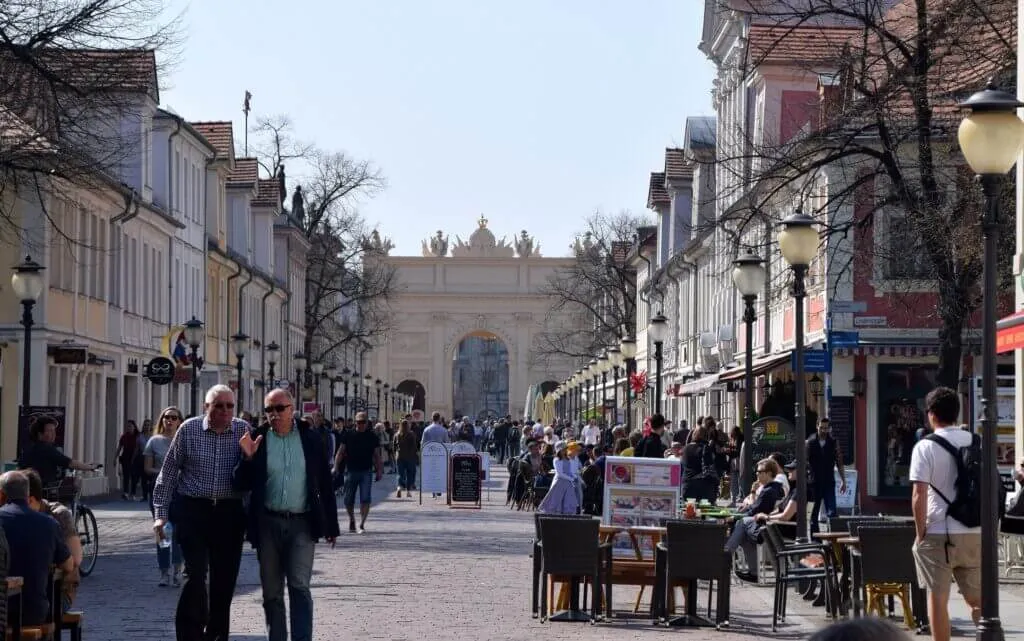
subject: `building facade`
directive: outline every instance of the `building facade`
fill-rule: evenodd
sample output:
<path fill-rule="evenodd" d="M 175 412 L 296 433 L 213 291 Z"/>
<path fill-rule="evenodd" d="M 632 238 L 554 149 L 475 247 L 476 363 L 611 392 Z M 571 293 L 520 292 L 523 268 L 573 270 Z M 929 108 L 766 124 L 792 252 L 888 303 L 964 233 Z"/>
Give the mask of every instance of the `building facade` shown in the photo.
<path fill-rule="evenodd" d="M 393 327 L 384 341 L 373 344 L 366 367 L 372 379 L 380 378 L 398 392 L 415 396 L 414 410 L 428 418 L 435 411 L 449 418 L 457 414 L 477 417 L 510 414 L 520 418 L 534 414 L 526 407 L 529 388 L 550 382 L 550 388 L 569 374 L 573 363 L 540 367 L 531 365 L 530 350 L 550 311 L 552 301 L 542 290 L 557 268 L 569 266 L 571 258 L 541 258 L 530 239 L 512 244 L 497 239 L 483 216 L 467 241 L 459 241 L 449 250 L 448 237 L 441 232 L 424 243 L 423 257 L 383 256 L 379 259 L 396 270 L 398 286 L 388 301 Z"/>

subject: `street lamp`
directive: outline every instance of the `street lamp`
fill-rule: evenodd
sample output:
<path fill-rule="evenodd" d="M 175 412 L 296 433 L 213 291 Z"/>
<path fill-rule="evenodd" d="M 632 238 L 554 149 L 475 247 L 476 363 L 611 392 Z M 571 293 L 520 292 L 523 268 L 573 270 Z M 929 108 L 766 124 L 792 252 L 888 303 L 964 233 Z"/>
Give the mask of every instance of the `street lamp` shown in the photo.
<path fill-rule="evenodd" d="M 393 409 L 389 403 L 389 394 L 391 387 L 389 383 L 383 383 L 384 401 L 384 405 L 386 409 L 386 413 L 384 417 L 385 420 L 390 420 Z"/>
<path fill-rule="evenodd" d="M 662 362 L 663 358 L 662 353 L 663 343 L 667 336 L 668 328 L 667 318 L 659 311 L 655 316 L 651 318 L 648 329 L 649 334 L 654 345 L 654 356 L 656 368 L 655 385 L 654 414 L 661 414 L 662 381 Z"/>
<path fill-rule="evenodd" d="M 743 432 L 744 445 L 741 449 L 741 460 L 740 464 L 741 476 L 740 487 L 750 487 L 752 482 L 753 464 L 751 460 L 751 450 L 754 394 L 753 359 L 753 325 L 756 320 L 756 311 L 754 307 L 758 294 L 763 291 L 766 279 L 766 272 L 763 259 L 749 251 L 737 258 L 733 263 L 733 282 L 744 300 L 745 346 L 744 402 Z"/>
<path fill-rule="evenodd" d="M 603 420 L 605 416 L 605 403 L 607 399 L 607 374 L 611 367 L 611 363 L 606 351 L 598 361 L 598 369 L 601 374 L 601 415 Z"/>
<path fill-rule="evenodd" d="M 635 339 L 631 337 L 625 337 L 620 342 L 620 349 L 625 365 L 625 390 L 626 412 L 626 432 L 630 434 L 632 416 L 630 380 L 635 364 L 635 358 L 637 351 L 637 345 Z"/>
<path fill-rule="evenodd" d="M 612 416 L 613 425 L 617 420 L 618 400 L 618 379 L 621 367 L 624 361 L 620 347 L 616 345 L 609 348 L 608 353 L 607 351 L 613 374 L 612 381 L 612 397 L 613 401 Z"/>
<path fill-rule="evenodd" d="M 243 360 L 249 345 L 249 336 L 240 330 L 229 338 L 232 350 L 236 357 L 237 383 L 237 388 L 236 411 L 240 413 L 245 400 L 243 384 Z"/>
<path fill-rule="evenodd" d="M 318 359 L 311 363 L 310 368 L 313 378 L 315 393 L 315 401 L 319 408 L 320 400 L 320 389 L 321 379 L 325 366 L 323 362 Z M 320 407 L 322 413 L 322 406 L 321 408 Z"/>
<path fill-rule="evenodd" d="M 824 382 L 816 372 L 808 381 L 808 386 L 811 393 L 817 400 L 823 395 L 823 388 Z"/>
<path fill-rule="evenodd" d="M 307 358 L 303 352 L 298 352 L 293 357 L 293 363 L 296 370 L 296 382 L 295 387 L 296 395 L 296 399 L 300 399 L 302 390 L 304 383 L 304 374 L 307 363 Z"/>
<path fill-rule="evenodd" d="M 853 376 L 849 381 L 851 391 L 854 395 L 859 397 L 864 395 L 866 390 L 866 380 L 858 373 Z"/>
<path fill-rule="evenodd" d="M 796 519 L 798 540 L 808 536 L 806 507 L 807 487 L 807 471 L 806 448 L 803 444 L 806 438 L 806 430 L 804 378 L 804 328 L 803 305 L 806 294 L 804 279 L 810 263 L 817 253 L 819 240 L 814 220 L 798 210 L 784 220 L 778 238 L 780 252 L 793 271 L 794 277 L 791 293 L 794 299 L 795 325 L 795 411 L 794 418 L 797 441 L 797 491 L 798 505 Z"/>
<path fill-rule="evenodd" d="M 373 378 L 368 372 L 364 377 L 363 381 L 365 390 L 364 391 L 365 408 L 367 411 L 367 418 L 369 421 L 369 415 L 368 411 L 369 405 L 369 392 Z"/>
<path fill-rule="evenodd" d="M 344 388 L 344 409 L 345 407 L 344 417 L 346 420 L 349 418 L 350 410 L 349 387 L 349 383 L 352 377 L 352 373 L 348 367 L 344 367 L 341 373 L 341 378 Z"/>
<path fill-rule="evenodd" d="M 381 414 L 381 395 L 383 383 L 379 378 L 375 380 L 374 386 L 376 391 L 376 408 L 377 406 L 376 416 L 377 420 L 380 420 Z"/>
<path fill-rule="evenodd" d="M 1006 176 L 1017 160 L 1024 142 L 1024 124 L 1015 112 L 1024 105 L 1012 95 L 989 85 L 986 89 L 971 96 L 959 106 L 972 110 L 959 126 L 958 139 L 964 156 L 981 183 L 985 199 L 985 213 L 982 220 L 984 247 L 982 325 L 983 329 L 982 390 L 982 457 L 986 464 L 981 483 L 982 503 L 981 544 L 982 604 L 976 637 L 981 641 L 1002 641 L 1004 635 L 999 615 L 999 604 L 997 564 L 998 474 L 995 465 L 997 418 L 996 343 L 997 283 L 999 228 L 999 202 Z"/>
<path fill-rule="evenodd" d="M 270 388 L 276 387 L 274 380 L 274 368 L 278 361 L 280 351 L 280 347 L 277 343 L 272 341 L 266 348 L 266 359 L 268 366 L 268 372 L 267 376 Z M 265 389 L 269 388 L 265 385 Z"/>
<path fill-rule="evenodd" d="M 335 393 L 334 393 L 337 374 L 337 368 L 332 362 L 325 367 L 324 373 L 329 383 L 329 400 L 327 407 L 329 415 L 333 418 L 334 414 L 334 403 Z"/>
<path fill-rule="evenodd" d="M 185 339 L 191 350 L 192 378 L 191 378 L 190 401 L 191 405 L 190 412 L 191 416 L 197 416 L 198 365 L 198 349 L 203 342 L 205 336 L 203 323 L 193 316 L 191 319 L 184 324 L 184 332 Z"/>
<path fill-rule="evenodd" d="M 41 272 L 46 268 L 32 260 L 30 256 L 26 256 L 23 262 L 13 267 L 13 273 L 11 279 L 12 289 L 24 308 L 21 323 L 24 327 L 23 362 L 22 395 L 22 412 L 27 412 L 30 402 L 31 366 L 31 329 L 34 324 L 32 309 L 41 295 L 45 285 Z"/>

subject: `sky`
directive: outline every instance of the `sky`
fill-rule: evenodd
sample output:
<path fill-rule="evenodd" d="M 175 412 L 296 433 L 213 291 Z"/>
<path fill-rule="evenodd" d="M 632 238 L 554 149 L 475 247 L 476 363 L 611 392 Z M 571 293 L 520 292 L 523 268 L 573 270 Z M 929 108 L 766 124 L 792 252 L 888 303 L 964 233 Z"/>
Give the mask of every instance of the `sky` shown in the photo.
<path fill-rule="evenodd" d="M 233 120 L 236 140 L 243 136 L 243 93 L 252 92 L 250 117 L 288 114 L 298 138 L 378 164 L 387 180 L 387 189 L 358 206 L 367 221 L 397 245 L 392 255 L 421 255 L 421 242 L 439 230 L 466 240 L 482 213 L 498 239 L 527 230 L 540 243 L 542 255 L 562 256 L 593 211 L 645 213 L 649 172 L 663 169 L 664 147 L 680 145 L 686 116 L 713 115 L 710 95 L 713 67 L 699 50 L 703 3 L 698 0 L 294 0 L 284 3 L 261 0 L 172 0 L 171 9 L 183 12 L 184 47 L 163 81 L 162 104 L 189 120 Z"/>

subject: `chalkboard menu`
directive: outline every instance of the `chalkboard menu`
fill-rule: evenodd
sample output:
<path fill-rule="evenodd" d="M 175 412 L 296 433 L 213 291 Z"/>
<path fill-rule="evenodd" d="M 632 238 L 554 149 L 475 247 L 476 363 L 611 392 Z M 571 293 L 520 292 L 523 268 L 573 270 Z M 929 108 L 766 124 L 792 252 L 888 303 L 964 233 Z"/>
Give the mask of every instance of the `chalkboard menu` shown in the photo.
<path fill-rule="evenodd" d="M 764 417 L 754 422 L 752 426 L 751 451 L 751 465 L 756 466 L 757 462 L 776 452 L 781 452 L 788 463 L 796 458 L 798 441 L 793 423 L 785 418 L 777 417 Z M 756 478 L 751 468 L 751 478 Z"/>
<path fill-rule="evenodd" d="M 854 398 L 849 396 L 834 396 L 829 403 L 829 416 L 832 435 L 836 440 L 841 449 L 844 465 L 849 466 L 854 462 L 855 451 L 854 440 Z"/>
<path fill-rule="evenodd" d="M 458 502 L 479 503 L 481 499 L 481 466 L 480 457 L 475 454 L 453 454 L 451 458 L 450 497 L 451 502 Z"/>

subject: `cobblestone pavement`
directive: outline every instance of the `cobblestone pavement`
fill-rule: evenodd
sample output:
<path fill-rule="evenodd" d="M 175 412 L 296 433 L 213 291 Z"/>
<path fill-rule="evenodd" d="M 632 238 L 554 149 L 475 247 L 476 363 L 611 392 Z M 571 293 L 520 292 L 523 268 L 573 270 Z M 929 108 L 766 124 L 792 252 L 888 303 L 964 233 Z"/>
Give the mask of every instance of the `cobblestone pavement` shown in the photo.
<path fill-rule="evenodd" d="M 415 498 L 394 498 L 394 475 L 374 486 L 374 505 L 364 535 L 343 533 L 335 549 L 318 545 L 314 569 L 315 639 L 414 639 L 535 640 L 540 636 L 595 640 L 655 638 L 681 633 L 723 640 L 770 635 L 772 589 L 745 585 L 733 585 L 731 626 L 728 632 L 671 630 L 651 625 L 649 619 L 621 619 L 596 625 L 560 623 L 541 625 L 529 615 L 530 573 L 529 547 L 533 515 L 504 508 L 504 479 L 497 470 L 482 511 L 447 508 L 443 501 L 424 496 L 422 507 Z M 173 619 L 177 589 L 156 587 L 158 576 L 148 508 L 138 503 L 108 502 L 94 505 L 101 533 L 101 555 L 94 574 L 83 581 L 77 605 L 87 613 L 85 638 L 91 641 L 164 641 L 174 638 Z M 265 639 L 256 557 L 247 544 L 234 601 L 232 640 Z M 826 620 L 795 597 L 787 623 L 775 637 L 804 638 Z M 630 609 L 637 592 L 625 586 L 615 590 L 616 609 Z M 706 603 L 706 589 L 700 601 Z"/>

